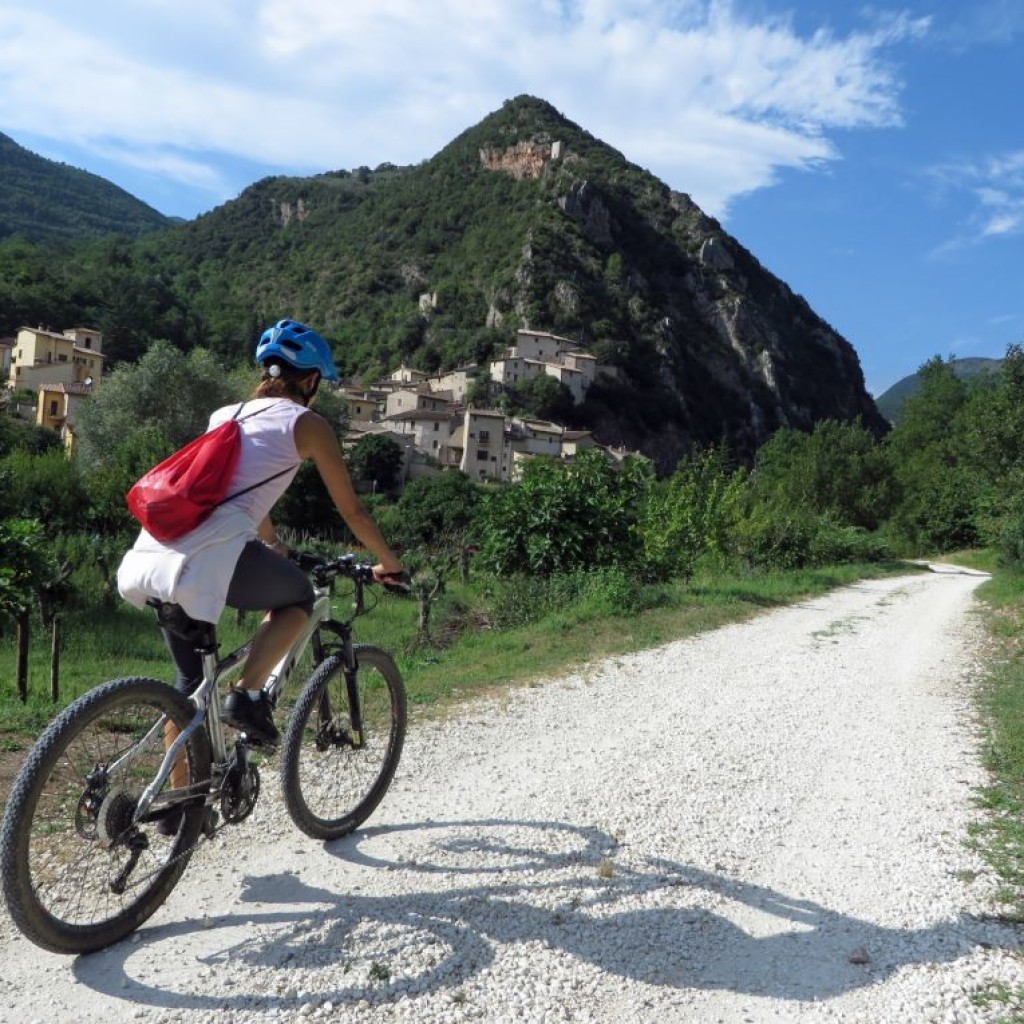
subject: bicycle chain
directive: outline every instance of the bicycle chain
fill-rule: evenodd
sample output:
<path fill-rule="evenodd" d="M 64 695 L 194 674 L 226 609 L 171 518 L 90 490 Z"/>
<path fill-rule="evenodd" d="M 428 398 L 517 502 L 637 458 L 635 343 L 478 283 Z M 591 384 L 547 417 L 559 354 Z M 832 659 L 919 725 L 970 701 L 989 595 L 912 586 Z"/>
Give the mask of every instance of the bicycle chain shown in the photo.
<path fill-rule="evenodd" d="M 162 862 L 159 867 L 138 878 L 132 880 L 130 884 L 125 886 L 125 891 L 139 887 L 158 874 L 179 861 L 191 856 L 205 840 L 211 842 L 220 832 L 235 823 L 227 820 L 221 820 L 220 824 L 211 828 L 204 823 L 204 827 L 191 844 L 173 856 Z M 210 807 L 209 812 L 216 814 Z"/>

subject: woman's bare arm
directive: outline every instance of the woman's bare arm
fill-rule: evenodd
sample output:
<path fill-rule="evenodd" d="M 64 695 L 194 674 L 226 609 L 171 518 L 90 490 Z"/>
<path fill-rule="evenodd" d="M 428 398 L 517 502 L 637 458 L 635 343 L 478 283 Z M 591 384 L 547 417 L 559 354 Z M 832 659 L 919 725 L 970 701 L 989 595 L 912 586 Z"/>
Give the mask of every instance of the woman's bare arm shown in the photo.
<path fill-rule="evenodd" d="M 385 575 L 401 572 L 402 566 L 385 541 L 376 523 L 356 494 L 336 436 L 328 423 L 316 413 L 309 411 L 299 416 L 295 426 L 295 443 L 300 456 L 313 460 L 337 510 L 358 540 L 379 560 L 378 570 Z"/>

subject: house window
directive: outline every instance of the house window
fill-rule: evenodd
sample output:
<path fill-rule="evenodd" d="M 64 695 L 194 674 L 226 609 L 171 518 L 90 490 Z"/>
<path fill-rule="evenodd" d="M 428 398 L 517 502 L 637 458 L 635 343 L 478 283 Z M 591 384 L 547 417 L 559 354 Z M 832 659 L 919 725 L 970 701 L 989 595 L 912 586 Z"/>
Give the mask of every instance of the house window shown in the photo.
<path fill-rule="evenodd" d="M 488 461 L 488 453 L 486 449 L 478 449 L 476 455 L 477 461 Z"/>
<path fill-rule="evenodd" d="M 481 430 L 479 433 L 479 439 L 480 443 L 485 444 L 489 443 L 489 430 Z"/>
<path fill-rule="evenodd" d="M 50 404 L 49 415 L 54 418 L 57 414 L 58 409 L 58 405 L 57 401 L 51 401 Z"/>

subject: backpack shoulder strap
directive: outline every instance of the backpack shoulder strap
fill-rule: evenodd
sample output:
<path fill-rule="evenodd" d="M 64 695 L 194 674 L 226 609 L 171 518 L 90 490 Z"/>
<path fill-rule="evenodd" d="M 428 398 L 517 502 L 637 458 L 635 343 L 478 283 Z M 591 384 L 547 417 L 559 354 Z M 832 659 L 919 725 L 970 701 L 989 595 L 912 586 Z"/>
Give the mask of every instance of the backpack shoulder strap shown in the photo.
<path fill-rule="evenodd" d="M 267 406 L 265 406 L 248 413 L 244 416 L 239 415 L 242 409 L 246 403 L 242 403 L 238 411 L 233 418 L 238 418 L 239 422 L 253 417 L 263 412 L 275 407 L 277 403 Z"/>
<path fill-rule="evenodd" d="M 260 487 L 296 468 L 296 466 L 290 466 L 260 481 L 238 491 L 224 498 L 218 505 L 223 504 Z"/>

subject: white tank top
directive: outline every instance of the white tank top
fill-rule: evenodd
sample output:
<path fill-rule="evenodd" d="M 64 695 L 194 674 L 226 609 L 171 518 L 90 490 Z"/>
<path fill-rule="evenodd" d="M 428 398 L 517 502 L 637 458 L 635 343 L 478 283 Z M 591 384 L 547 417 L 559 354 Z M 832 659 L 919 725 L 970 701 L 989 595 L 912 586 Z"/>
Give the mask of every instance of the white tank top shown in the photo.
<path fill-rule="evenodd" d="M 294 435 L 295 421 L 308 410 L 298 403 L 283 398 L 261 398 L 247 401 L 238 416 L 242 434 L 240 457 L 228 490 L 229 495 L 256 486 L 226 503 L 245 512 L 258 525 L 292 482 L 302 460 L 295 446 Z M 239 409 L 238 403 L 217 409 L 210 417 L 209 430 L 230 419 Z"/>

